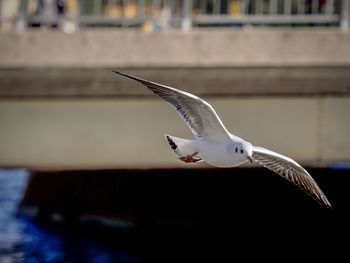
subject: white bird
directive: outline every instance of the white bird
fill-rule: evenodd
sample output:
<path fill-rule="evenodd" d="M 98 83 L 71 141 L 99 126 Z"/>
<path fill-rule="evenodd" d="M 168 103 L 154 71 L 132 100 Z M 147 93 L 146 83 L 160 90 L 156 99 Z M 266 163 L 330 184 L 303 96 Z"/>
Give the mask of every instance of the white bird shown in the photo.
<path fill-rule="evenodd" d="M 320 204 L 331 209 L 331 205 L 325 195 L 311 176 L 305 169 L 292 159 L 267 149 L 253 145 L 249 142 L 228 132 L 220 119 L 211 105 L 202 99 L 192 94 L 170 87 L 136 77 L 131 75 L 116 71 L 112 71 L 114 72 L 140 82 L 171 105 L 179 114 L 186 123 L 195 136 L 192 140 L 180 138 L 169 135 L 165 135 L 168 142 L 171 148 L 179 157 L 179 159 L 187 163 L 191 163 L 203 161 L 213 166 L 220 167 L 236 167 L 248 161 L 252 162 L 254 161 L 278 174 L 298 186 L 308 194 Z"/>

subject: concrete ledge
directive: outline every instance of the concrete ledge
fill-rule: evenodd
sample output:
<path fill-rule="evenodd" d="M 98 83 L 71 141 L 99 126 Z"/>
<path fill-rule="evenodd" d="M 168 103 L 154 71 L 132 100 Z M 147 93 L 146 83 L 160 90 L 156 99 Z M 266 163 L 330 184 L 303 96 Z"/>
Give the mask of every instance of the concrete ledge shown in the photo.
<path fill-rule="evenodd" d="M 81 30 L 71 35 L 54 31 L 30 31 L 22 33 L 6 32 L 0 32 L 0 67 L 29 67 L 33 66 L 74 67 L 200 67 L 275 66 L 310 66 L 350 65 L 350 32 L 344 32 L 337 28 L 319 29 L 312 28 L 296 29 L 285 28 L 271 29 L 231 29 L 209 29 L 195 30 L 190 33 L 185 33 L 178 31 L 167 31 L 155 33 L 146 33 L 130 30 Z"/>
<path fill-rule="evenodd" d="M 188 91 L 201 96 L 215 97 L 226 96 L 251 96 L 274 95 L 335 95 L 350 94 L 350 66 L 344 67 L 276 67 L 234 68 L 158 68 L 140 69 L 130 68 L 121 70 L 156 82 Z M 78 97 L 83 98 L 97 97 L 116 98 L 153 96 L 151 92 L 141 87 L 138 83 L 113 73 L 111 68 L 96 69 L 68 68 L 27 68 L 23 69 L 0 69 L 0 99 L 60 98 Z"/>

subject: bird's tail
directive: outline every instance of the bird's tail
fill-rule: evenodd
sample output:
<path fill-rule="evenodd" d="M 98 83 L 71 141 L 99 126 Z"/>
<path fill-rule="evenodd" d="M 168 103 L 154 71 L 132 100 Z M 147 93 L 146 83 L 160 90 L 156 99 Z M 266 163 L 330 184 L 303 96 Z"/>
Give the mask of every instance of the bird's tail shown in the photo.
<path fill-rule="evenodd" d="M 171 148 L 179 157 L 183 157 L 193 155 L 195 152 L 192 146 L 192 140 L 185 139 L 169 135 L 165 134 L 165 136 L 169 145 Z"/>

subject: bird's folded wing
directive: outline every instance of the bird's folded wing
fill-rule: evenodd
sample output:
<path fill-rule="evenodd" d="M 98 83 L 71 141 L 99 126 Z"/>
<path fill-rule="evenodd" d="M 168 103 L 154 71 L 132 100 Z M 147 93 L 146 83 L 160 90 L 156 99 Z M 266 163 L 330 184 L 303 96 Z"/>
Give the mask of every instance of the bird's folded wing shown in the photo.
<path fill-rule="evenodd" d="M 298 186 L 307 193 L 311 196 L 318 202 L 326 207 L 331 208 L 331 205 L 322 191 L 314 180 L 306 170 L 293 160 L 287 157 L 272 151 L 266 149 L 261 147 L 254 146 L 253 151 L 252 157 L 254 161 L 267 168 L 273 171 Z"/>
<path fill-rule="evenodd" d="M 157 95 L 164 99 L 167 102 L 176 110 L 186 123 L 192 132 L 197 137 L 226 138 L 230 135 L 229 134 L 218 116 L 210 104 L 198 97 L 189 93 L 182 91 L 163 85 L 123 73 L 116 71 L 113 72 L 135 80 L 146 86 Z"/>

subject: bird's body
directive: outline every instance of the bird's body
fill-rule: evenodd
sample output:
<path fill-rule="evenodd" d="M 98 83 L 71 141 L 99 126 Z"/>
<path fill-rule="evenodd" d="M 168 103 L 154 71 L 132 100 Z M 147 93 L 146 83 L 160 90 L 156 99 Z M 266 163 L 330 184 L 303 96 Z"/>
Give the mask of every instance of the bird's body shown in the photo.
<path fill-rule="evenodd" d="M 144 85 L 171 105 L 179 114 L 186 123 L 195 136 L 192 140 L 175 137 L 170 135 L 165 135 L 171 149 L 179 156 L 179 159 L 187 163 L 194 163 L 203 161 L 213 166 L 220 167 L 236 167 L 248 161 L 257 163 L 273 171 L 298 186 L 322 205 L 330 208 L 331 205 L 326 197 L 315 181 L 305 169 L 296 162 L 288 157 L 258 146 L 254 146 L 249 142 L 228 132 L 213 108 L 210 104 L 195 95 L 153 82 L 123 73 L 114 71 L 116 73 L 138 81 Z"/>
<path fill-rule="evenodd" d="M 186 145 L 187 149 L 183 151 L 188 153 L 188 149 L 189 150 L 194 153 L 198 152 L 195 156 L 199 158 L 205 162 L 213 166 L 218 167 L 235 167 L 240 165 L 248 161 L 245 157 L 239 154 L 234 151 L 235 147 L 241 139 L 234 136 L 230 137 L 222 139 L 204 138 L 196 138 L 190 141 L 191 142 Z"/>

